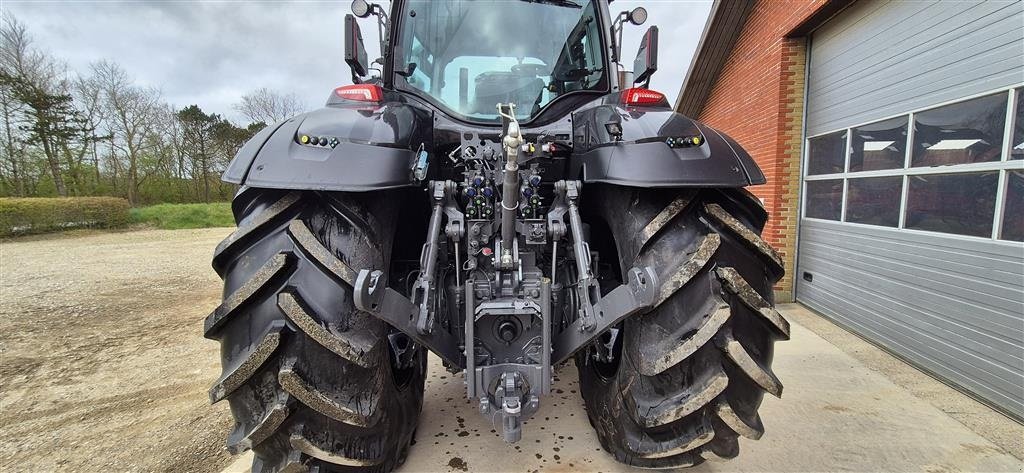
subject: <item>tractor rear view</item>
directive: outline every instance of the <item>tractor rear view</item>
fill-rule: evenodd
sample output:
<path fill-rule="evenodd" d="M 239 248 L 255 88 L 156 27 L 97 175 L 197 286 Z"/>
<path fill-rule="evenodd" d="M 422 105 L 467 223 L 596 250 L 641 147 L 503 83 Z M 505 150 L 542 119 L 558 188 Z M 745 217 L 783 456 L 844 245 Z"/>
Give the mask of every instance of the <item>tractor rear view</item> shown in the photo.
<path fill-rule="evenodd" d="M 772 286 L 783 274 L 782 259 L 759 236 L 768 214 L 745 187 L 766 182 L 748 153 L 726 135 L 674 112 L 663 95 L 647 88 L 657 65 L 657 27 L 649 28 L 628 74 L 619 55 L 623 24 L 643 24 L 647 14 L 642 8 L 612 16 L 606 0 L 442 1 L 393 1 L 390 10 L 358 0 L 345 20 L 346 57 L 355 84 L 335 89 L 324 108 L 269 126 L 242 148 L 223 177 L 242 186 L 231 205 L 239 228 L 215 250 L 213 265 L 224 281 L 224 302 L 205 320 L 205 337 L 221 342 L 223 374 L 210 391 L 211 401 L 228 400 L 236 422 L 227 442 L 230 452 L 255 451 L 254 471 L 390 471 L 405 462 L 422 407 L 427 351 L 435 353 L 450 372 L 464 374 L 467 395 L 481 414 L 497 422 L 506 442 L 521 440 L 524 421 L 536 412 L 552 389 L 553 367 L 572 359 L 577 367 L 587 414 L 605 450 L 627 465 L 667 469 L 738 455 L 738 437 L 759 438 L 764 430 L 757 411 L 765 392 L 780 396 L 783 387 L 770 368 L 774 341 L 789 338 L 789 325 L 773 307 Z M 369 63 L 355 17 L 377 17 L 383 57 Z"/>

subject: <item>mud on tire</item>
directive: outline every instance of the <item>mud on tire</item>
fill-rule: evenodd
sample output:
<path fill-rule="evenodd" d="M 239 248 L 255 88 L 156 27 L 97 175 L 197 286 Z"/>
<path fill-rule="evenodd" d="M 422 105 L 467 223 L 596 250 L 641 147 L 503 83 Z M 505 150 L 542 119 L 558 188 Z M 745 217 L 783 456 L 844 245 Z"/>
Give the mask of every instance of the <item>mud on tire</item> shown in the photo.
<path fill-rule="evenodd" d="M 353 308 L 351 287 L 359 268 L 387 268 L 396 212 L 393 204 L 369 194 L 316 193 L 244 188 L 231 204 L 239 228 L 217 247 L 212 264 L 224 281 L 224 301 L 205 319 L 204 336 L 221 342 L 222 375 L 210 390 L 211 402 L 228 401 L 236 423 L 226 442 L 231 453 L 254 450 L 253 473 L 311 471 L 391 471 L 405 461 L 422 405 L 426 359 L 425 350 L 418 350 L 406 368 L 394 369 L 388 340 L 389 326 Z"/>
<path fill-rule="evenodd" d="M 665 468 L 696 465 L 711 457 L 732 458 L 738 454 L 738 436 L 759 439 L 764 430 L 757 412 L 765 391 L 779 397 L 783 386 L 770 369 L 774 341 L 789 338 L 789 325 L 773 307 L 772 285 L 784 274 L 781 258 L 759 236 L 768 215 L 758 201 L 745 190 L 658 190 L 603 187 L 590 193 L 596 200 L 587 204 L 610 227 L 622 269 L 644 264 L 656 268 L 660 287 L 654 310 L 624 321 L 611 363 L 601 362 L 584 350 L 576 358 L 587 413 L 603 447 L 621 462 L 638 467 Z"/>

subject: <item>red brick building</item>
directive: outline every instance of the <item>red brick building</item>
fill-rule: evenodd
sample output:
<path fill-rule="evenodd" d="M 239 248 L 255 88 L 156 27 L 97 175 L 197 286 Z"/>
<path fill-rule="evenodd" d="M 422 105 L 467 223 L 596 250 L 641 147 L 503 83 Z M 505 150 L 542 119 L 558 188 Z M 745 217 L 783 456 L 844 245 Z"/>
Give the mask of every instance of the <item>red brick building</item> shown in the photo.
<path fill-rule="evenodd" d="M 768 181 L 765 185 L 750 188 L 762 200 L 771 215 L 764 232 L 764 238 L 778 250 L 789 268 L 795 267 L 795 249 L 804 80 L 806 62 L 807 32 L 850 2 L 819 0 L 805 1 L 716 2 L 699 49 L 680 93 L 676 108 L 681 112 L 718 128 L 737 140 L 758 162 Z M 793 297 L 793 273 L 789 270 L 776 288 L 779 301 L 790 301 Z"/>
<path fill-rule="evenodd" d="M 717 0 L 675 105 L 677 110 L 730 134 L 754 157 L 767 177 L 767 184 L 752 188 L 771 214 L 763 235 L 783 255 L 788 273 L 775 289 L 777 302 L 795 300 L 1017 418 L 1024 419 L 1024 371 L 1020 355 L 1024 350 L 1024 127 L 1024 1 L 920 2 L 869 0 Z"/>

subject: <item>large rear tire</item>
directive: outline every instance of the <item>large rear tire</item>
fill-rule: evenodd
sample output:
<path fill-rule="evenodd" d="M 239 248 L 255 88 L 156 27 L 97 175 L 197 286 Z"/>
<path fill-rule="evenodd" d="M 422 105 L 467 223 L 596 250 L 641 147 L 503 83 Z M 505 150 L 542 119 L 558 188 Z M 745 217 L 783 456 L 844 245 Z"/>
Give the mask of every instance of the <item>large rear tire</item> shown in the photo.
<path fill-rule="evenodd" d="M 251 448 L 255 454 L 253 473 L 308 471 L 390 471 L 404 462 L 414 434 L 422 404 L 426 358 L 424 350 L 418 349 L 407 364 L 397 365 L 389 342 L 390 326 L 353 308 L 352 285 L 357 271 L 364 268 L 387 269 L 397 212 L 393 200 L 370 194 L 315 193 L 244 188 L 231 204 L 239 228 L 217 247 L 212 266 L 224 280 L 224 301 L 205 321 L 205 337 L 220 341 L 223 374 L 209 392 L 212 403 L 227 399 L 236 422 L 226 446 L 234 454 Z"/>
<path fill-rule="evenodd" d="M 588 350 L 578 354 L 576 359 L 588 415 L 603 447 L 623 463 L 644 468 L 670 468 L 700 464 L 708 457 L 731 458 L 738 454 L 738 436 L 758 439 L 764 430 L 757 412 L 765 391 L 780 396 L 783 386 L 770 369 L 774 340 L 789 338 L 789 325 L 773 307 L 772 285 L 784 274 L 781 258 L 759 236 L 768 215 L 758 201 L 744 190 L 659 190 L 601 187 L 590 207 L 610 227 L 622 269 L 640 265 L 655 267 L 660 285 L 656 305 L 650 312 L 625 320 L 613 351 L 613 361 L 601 361 Z"/>

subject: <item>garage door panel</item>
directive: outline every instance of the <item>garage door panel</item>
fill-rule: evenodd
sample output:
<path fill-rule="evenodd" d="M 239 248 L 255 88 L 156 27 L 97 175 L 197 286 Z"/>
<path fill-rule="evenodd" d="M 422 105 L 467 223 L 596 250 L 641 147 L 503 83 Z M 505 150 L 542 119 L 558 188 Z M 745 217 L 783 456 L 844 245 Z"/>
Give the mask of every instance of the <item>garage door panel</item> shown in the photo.
<path fill-rule="evenodd" d="M 1013 25 L 1005 22 L 1014 22 L 1013 7 L 1005 4 L 983 3 L 973 4 L 965 12 L 962 6 L 944 3 L 936 7 L 923 10 L 924 15 L 911 22 L 896 21 L 889 30 L 880 32 L 875 28 L 868 30 L 873 36 L 860 44 L 844 45 L 849 50 L 857 50 L 863 54 L 846 54 L 822 53 L 827 59 L 810 64 L 816 69 L 816 82 L 809 91 L 816 96 L 828 96 L 830 92 L 847 84 L 868 78 L 882 71 L 897 72 L 905 70 L 900 65 L 909 59 L 916 63 L 928 63 L 937 66 L 952 64 L 971 55 L 967 50 L 959 49 L 953 54 L 940 55 L 949 44 L 964 41 L 987 41 L 999 35 L 992 32 L 1013 33 Z M 923 37 L 928 39 L 909 44 L 901 39 Z M 941 27 L 951 21 L 958 26 L 953 29 Z M 977 45 L 966 43 L 960 47 Z M 907 5 L 918 5 L 908 1 Z M 991 46 L 983 51 L 991 51 Z"/>
<path fill-rule="evenodd" d="M 988 91 L 993 80 L 1003 80 L 1002 86 L 1022 81 L 1020 72 L 1024 65 L 1024 42 L 995 40 L 995 38 L 1020 38 L 1024 2 L 944 2 L 924 8 L 917 2 L 895 2 L 859 1 L 817 31 L 811 39 L 812 53 L 809 61 L 811 74 L 808 84 L 808 104 L 831 105 L 842 104 L 847 109 L 808 107 L 807 133 L 811 136 L 849 125 L 848 118 L 856 119 L 855 124 L 900 113 L 904 111 Z M 989 81 L 963 84 L 956 77 L 992 77 Z M 983 69 L 978 71 L 978 55 L 985 57 Z M 931 75 L 908 79 L 923 71 L 930 71 Z M 987 43 L 984 49 L 976 49 L 979 42 Z M 915 96 L 904 96 L 908 87 Z"/>
<path fill-rule="evenodd" d="M 980 255 L 942 249 L 922 247 L 914 244 L 851 233 L 845 233 L 845 245 L 850 249 L 875 255 L 894 261 L 907 262 L 916 266 L 930 269 L 947 270 L 957 273 L 981 273 L 987 280 L 1013 289 L 1020 285 L 1022 277 L 1019 266 L 1012 262 Z M 809 244 L 825 241 L 836 236 L 813 229 L 808 232 L 819 232 L 819 235 L 811 235 L 807 238 Z M 997 269 L 998 266 L 1006 266 L 1003 270 Z"/>
<path fill-rule="evenodd" d="M 961 61 L 983 58 L 989 60 L 1006 58 L 1006 49 L 1011 49 L 1015 46 L 1014 41 L 1019 39 L 1011 28 L 1014 18 L 1001 17 L 993 20 L 996 24 L 982 26 L 998 28 L 1002 33 L 992 34 L 989 29 L 977 30 L 964 36 L 950 35 L 946 37 L 939 37 L 930 42 L 912 50 L 905 50 L 890 44 L 870 62 L 868 58 L 862 58 L 836 71 L 835 76 L 827 80 L 823 79 L 811 93 L 818 97 L 835 98 L 830 92 L 834 92 L 849 84 L 872 79 L 884 74 L 888 84 L 894 79 L 903 81 L 913 77 L 922 72 L 933 72 L 958 66 Z M 908 60 L 926 65 L 927 69 L 918 69 L 910 70 L 899 66 Z M 957 54 L 951 55 L 941 53 L 951 45 L 959 48 Z M 954 46 L 948 43 L 966 43 Z M 965 27 L 966 31 L 971 31 L 970 27 Z M 891 74 L 902 74 L 895 77 Z"/>
<path fill-rule="evenodd" d="M 931 344 L 907 330 L 892 329 L 885 324 L 873 322 L 872 314 L 887 314 L 888 310 L 867 311 L 855 300 L 817 288 L 810 290 L 811 296 L 802 303 L 825 315 L 842 325 L 930 372 L 968 390 L 1019 417 L 1024 417 L 1024 403 L 1019 394 L 1019 387 L 1024 381 L 1019 374 L 1011 372 L 1007 377 L 993 376 L 989 372 L 950 354 L 955 351 L 934 350 Z"/>
<path fill-rule="evenodd" d="M 934 318 L 945 321 L 944 329 L 957 334 L 957 337 L 969 336 L 974 337 L 990 336 L 1020 346 L 1021 330 L 1013 325 L 1013 318 L 1005 313 L 999 313 L 988 307 L 978 305 L 937 292 L 931 291 L 888 277 L 888 271 L 877 271 L 872 268 L 850 263 L 846 260 L 842 263 L 831 263 L 835 258 L 809 251 L 807 258 L 821 258 L 823 262 L 815 266 L 816 272 L 804 271 L 817 277 L 827 272 L 830 278 L 847 278 L 850 282 L 845 289 L 850 291 L 878 293 L 879 297 L 898 296 L 899 300 L 922 311 L 922 316 L 930 320 Z M 863 277 L 864 274 L 871 274 L 870 278 Z M 856 282 L 849 278 L 859 278 Z"/>
<path fill-rule="evenodd" d="M 850 264 L 870 270 L 887 279 L 905 283 L 922 288 L 934 297 L 974 303 L 970 306 L 981 305 L 1003 313 L 1012 313 L 1024 310 L 1024 297 L 1021 293 L 1019 279 L 1013 284 L 1002 284 L 985 278 L 988 269 L 975 267 L 972 272 L 963 273 L 947 268 L 941 270 L 931 269 L 942 262 L 925 258 L 899 260 L 887 257 L 875 248 L 858 246 L 850 241 L 837 242 L 834 235 L 823 236 L 818 240 L 809 233 L 804 246 L 808 252 L 818 253 L 825 258 L 831 257 L 848 260 Z M 1016 325 L 1020 318 L 1012 318 Z"/>
<path fill-rule="evenodd" d="M 886 305 L 893 309 L 902 318 L 906 319 L 908 324 L 937 337 L 955 341 L 969 349 L 997 359 L 1013 360 L 1017 366 L 1024 361 L 1024 356 L 1018 348 L 1024 344 L 1024 331 L 1011 322 L 1007 325 L 996 324 L 984 317 L 999 318 L 1009 322 L 1014 319 L 1002 314 L 892 279 L 868 266 L 852 262 L 861 260 L 835 258 L 826 253 L 808 251 L 806 259 L 815 263 L 814 282 L 806 285 L 848 293 L 854 298 L 863 293 L 865 300 L 877 299 L 886 301 Z M 955 313 L 958 317 L 949 317 L 938 310 Z"/>
<path fill-rule="evenodd" d="M 875 298 L 869 299 L 857 297 L 837 296 L 843 291 L 832 291 L 829 283 L 816 288 L 818 299 L 828 301 L 834 304 L 840 303 L 856 305 L 853 315 L 858 313 L 862 316 L 854 319 L 864 327 L 870 327 L 885 334 L 887 340 L 912 349 L 914 355 L 949 364 L 953 368 L 962 373 L 974 373 L 996 385 L 1009 389 L 1018 381 L 1024 382 L 1024 375 L 1014 368 L 1020 363 L 1011 359 L 999 359 L 983 356 L 977 351 L 969 350 L 957 343 L 953 343 L 947 338 L 935 336 L 933 332 L 921 329 L 914 318 L 905 316 L 902 310 L 893 311 L 893 308 L 909 310 L 913 309 L 902 305 L 900 301 L 892 300 L 882 303 Z M 830 279 L 831 284 L 840 281 Z M 865 324 L 869 320 L 874 323 Z"/>
<path fill-rule="evenodd" d="M 1002 269 L 1016 272 L 1019 267 L 1020 256 L 1024 254 L 1024 248 L 1005 242 L 994 246 L 992 240 L 977 238 L 965 238 L 953 235 L 924 232 L 910 232 L 892 228 L 867 225 L 847 225 L 835 221 L 819 220 L 807 220 L 810 229 L 818 228 L 825 231 L 840 230 L 847 234 L 887 239 L 898 242 L 902 242 L 913 245 L 927 245 L 926 251 L 944 250 L 953 253 L 960 253 L 980 256 L 993 259 L 993 263 L 1004 262 Z"/>
<path fill-rule="evenodd" d="M 1024 418 L 1024 244 L 993 239 L 983 231 L 985 222 L 974 217 L 988 216 L 974 200 L 988 198 L 997 208 L 1005 198 L 995 188 L 996 177 L 1004 182 L 1015 164 L 994 159 L 991 153 L 1001 150 L 989 137 L 999 132 L 952 121 L 949 125 L 912 123 L 902 134 L 878 134 L 863 126 L 845 146 L 819 147 L 815 160 L 837 164 L 850 159 L 850 146 L 864 146 L 857 158 L 863 160 L 870 141 L 886 164 L 868 175 L 884 179 L 914 174 L 898 165 L 914 149 L 928 149 L 936 164 L 945 164 L 942 174 L 978 172 L 975 161 L 989 163 L 993 195 L 974 195 L 967 180 L 946 179 L 944 186 L 926 190 L 904 189 L 900 201 L 900 222 L 883 220 L 889 227 L 806 218 L 800 219 L 795 290 L 797 300 L 929 371 L 972 392 L 1014 416 Z M 992 93 L 1013 99 L 1024 78 L 1024 2 L 894 2 L 859 0 L 815 31 L 809 41 L 805 136 L 848 136 L 853 128 Z M 803 210 L 843 206 L 841 211 L 815 214 L 822 217 L 859 219 L 849 206 L 864 204 L 864 188 L 853 187 L 865 174 L 848 172 L 841 164 L 830 168 L 822 183 L 840 183 L 829 192 L 804 192 L 813 205 Z M 898 228 L 917 225 L 922 214 L 905 208 L 910 201 L 918 211 L 926 203 L 932 230 L 981 235 L 968 236 Z M 984 110 L 991 124 L 1001 122 L 1004 111 L 994 105 Z M 956 104 L 930 117 L 970 112 Z M 904 183 L 921 181 L 922 177 L 902 177 Z M 908 133 L 916 134 L 915 143 L 905 143 Z"/>
<path fill-rule="evenodd" d="M 863 26 L 859 25 L 865 32 L 862 40 L 859 34 L 847 35 L 859 38 L 854 42 L 846 43 L 838 42 L 815 36 L 815 48 L 819 54 L 811 63 L 820 81 L 810 91 L 816 95 L 824 89 L 847 80 L 850 74 L 857 74 L 863 71 L 871 71 L 891 64 L 894 60 L 901 60 L 907 55 L 925 49 L 926 45 L 916 45 L 912 48 L 902 48 L 893 38 L 918 35 L 951 19 L 959 14 L 963 14 L 962 9 L 943 3 L 930 4 L 911 2 L 905 2 L 897 6 L 897 12 L 892 9 L 880 9 L 879 18 L 886 24 L 873 23 L 865 21 Z M 919 19 L 914 22 L 897 21 L 897 16 L 914 16 Z M 861 55 L 844 54 L 855 49 L 865 53 Z M 982 8 L 980 4 L 975 8 Z"/>
<path fill-rule="evenodd" d="M 1020 77 L 1020 72 L 1008 68 L 1021 62 L 1014 58 L 1005 58 L 991 51 L 944 66 L 926 70 L 882 73 L 875 77 L 864 78 L 864 81 L 878 83 L 873 89 L 855 97 L 835 97 L 831 103 L 822 104 L 821 108 L 816 108 L 813 116 L 809 111 L 809 119 L 824 119 L 840 114 L 849 115 L 855 124 L 865 123 L 878 116 L 879 105 L 895 99 L 900 101 L 905 110 L 922 108 L 934 103 L 934 93 L 927 89 L 934 87 L 942 88 L 945 93 L 963 97 L 991 90 Z M 968 77 L 947 72 L 950 69 L 972 69 L 972 75 Z M 899 77 L 900 82 L 892 85 L 885 85 L 886 76 Z M 1015 44 L 1004 43 L 1005 48 L 1017 47 Z M 979 84 L 991 84 L 987 87 L 979 87 Z M 900 114 L 899 110 L 891 114 Z M 1009 38 L 1002 38 L 1003 42 Z"/>
<path fill-rule="evenodd" d="M 978 239 L 959 239 L 943 235 L 911 232 L 805 219 L 801 224 L 800 246 L 796 276 L 798 301 L 833 318 L 906 358 L 974 392 L 1015 415 L 1024 417 L 1024 407 L 1014 400 L 1024 388 L 1024 361 L 1024 304 L 1021 300 L 1024 281 L 1018 280 L 1017 286 L 991 281 L 992 268 L 962 264 L 944 265 L 941 257 L 975 255 L 1005 269 L 1024 271 L 1022 256 L 1012 244 Z M 898 248 L 915 247 L 915 252 L 892 258 L 876 248 Z M 1000 298 L 991 294 L 986 301 L 986 288 L 1001 287 Z M 811 282 L 802 279 L 805 272 L 814 276 Z M 982 299 L 985 304 L 971 303 Z"/>
<path fill-rule="evenodd" d="M 1004 33 L 995 36 L 979 31 L 956 40 L 964 42 L 958 55 L 943 54 L 944 45 L 936 45 L 916 52 L 915 62 L 920 62 L 923 68 L 913 69 L 902 68 L 898 66 L 915 54 L 901 55 L 871 67 L 850 67 L 843 76 L 817 92 L 816 113 L 828 114 L 835 107 L 850 104 L 860 105 L 861 109 L 844 110 L 843 114 L 865 112 L 864 106 L 873 105 L 877 108 L 878 103 L 870 103 L 886 97 L 899 97 L 904 100 L 910 100 L 917 96 L 929 94 L 932 87 L 947 89 L 966 83 L 973 83 L 977 78 L 1005 74 L 1007 69 L 1018 62 L 1016 58 L 1006 57 L 1005 50 L 1021 49 L 1019 33 L 1009 30 Z M 864 82 L 874 82 L 881 86 L 856 97 L 835 93 L 850 85 Z M 971 77 L 956 76 L 944 77 L 944 72 L 958 69 L 970 69 L 974 71 Z M 1004 22 L 1011 22 L 1013 18 L 1005 18 Z"/>

